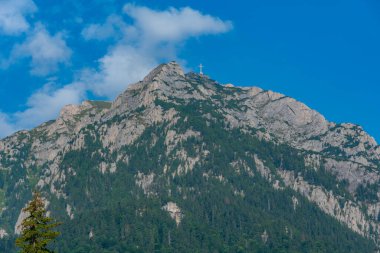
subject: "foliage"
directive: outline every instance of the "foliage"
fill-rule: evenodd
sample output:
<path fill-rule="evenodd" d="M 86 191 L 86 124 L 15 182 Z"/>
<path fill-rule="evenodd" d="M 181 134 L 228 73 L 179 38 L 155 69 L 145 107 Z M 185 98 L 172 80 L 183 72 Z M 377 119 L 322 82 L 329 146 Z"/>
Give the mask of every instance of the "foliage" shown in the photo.
<path fill-rule="evenodd" d="M 379 201 L 379 198 L 377 193 L 379 192 L 379 182 L 371 184 L 369 183 L 365 184 L 361 184 L 357 187 L 356 192 L 356 196 L 359 201 L 367 201 L 373 203 L 375 203 Z"/>
<path fill-rule="evenodd" d="M 16 241 L 16 245 L 20 248 L 22 253 L 48 253 L 55 252 L 49 249 L 49 244 L 55 240 L 59 236 L 59 232 L 52 230 L 60 224 L 52 221 L 54 220 L 46 215 L 46 211 L 44 207 L 44 202 L 39 192 L 34 192 L 32 201 L 28 205 L 28 206 L 22 210 L 27 214 L 27 217 L 22 221 L 21 226 L 21 233 L 20 237 Z"/>

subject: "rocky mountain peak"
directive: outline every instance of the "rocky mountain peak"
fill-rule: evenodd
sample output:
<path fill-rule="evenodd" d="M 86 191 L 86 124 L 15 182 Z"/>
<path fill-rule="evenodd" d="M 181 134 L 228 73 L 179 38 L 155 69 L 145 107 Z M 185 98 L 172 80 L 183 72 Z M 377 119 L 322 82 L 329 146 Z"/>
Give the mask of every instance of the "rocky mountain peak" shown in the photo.
<path fill-rule="evenodd" d="M 154 106 L 154 101 L 159 98 L 163 99 L 169 97 L 181 97 L 191 87 L 187 75 L 185 75 L 183 70 L 178 63 L 172 61 L 172 62 L 161 64 L 150 72 L 142 81 L 129 85 L 125 91 L 117 97 L 112 106 L 113 110 L 112 115 L 118 114 L 141 106 L 145 106 L 149 107 Z"/>
<path fill-rule="evenodd" d="M 179 76 L 180 77 L 184 77 L 185 75 L 183 70 L 180 65 L 177 62 L 173 61 L 172 62 L 161 64 L 150 72 L 143 80 L 143 82 L 147 83 L 160 80 L 163 81 L 167 81 Z"/>
<path fill-rule="evenodd" d="M 85 101 L 81 103 L 83 104 L 78 105 L 70 104 L 63 107 L 60 112 L 59 117 L 60 118 L 65 119 L 69 119 L 76 115 L 80 114 L 83 110 L 89 109 L 93 107 L 93 106 L 89 101 Z"/>

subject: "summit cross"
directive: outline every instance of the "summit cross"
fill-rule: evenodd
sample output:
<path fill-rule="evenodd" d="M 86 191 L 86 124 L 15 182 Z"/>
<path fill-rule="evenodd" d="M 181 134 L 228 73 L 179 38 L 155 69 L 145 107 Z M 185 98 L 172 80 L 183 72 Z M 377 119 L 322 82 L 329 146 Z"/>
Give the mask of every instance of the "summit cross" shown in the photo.
<path fill-rule="evenodd" d="M 203 75 L 203 67 L 204 67 L 201 63 L 199 66 L 200 71 L 200 75 Z"/>

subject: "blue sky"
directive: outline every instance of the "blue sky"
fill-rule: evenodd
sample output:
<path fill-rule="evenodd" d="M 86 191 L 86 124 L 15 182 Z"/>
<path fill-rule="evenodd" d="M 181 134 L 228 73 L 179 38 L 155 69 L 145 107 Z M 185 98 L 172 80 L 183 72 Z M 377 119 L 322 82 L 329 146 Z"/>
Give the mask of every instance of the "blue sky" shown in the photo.
<path fill-rule="evenodd" d="M 232 83 L 243 86 L 257 86 L 283 93 L 299 100 L 320 112 L 329 120 L 337 122 L 350 122 L 362 125 L 371 135 L 380 141 L 380 19 L 380 2 L 376 0 L 295 1 L 270 0 L 202 1 L 129 1 L 102 0 L 82 1 L 76 0 L 54 1 L 32 0 L 0 0 L 0 138 L 20 129 L 29 128 L 56 117 L 63 104 L 78 103 L 85 99 L 112 99 L 130 83 L 140 79 L 156 64 L 176 59 L 188 70 L 195 69 L 199 63 L 203 63 L 207 74 L 222 83 Z"/>

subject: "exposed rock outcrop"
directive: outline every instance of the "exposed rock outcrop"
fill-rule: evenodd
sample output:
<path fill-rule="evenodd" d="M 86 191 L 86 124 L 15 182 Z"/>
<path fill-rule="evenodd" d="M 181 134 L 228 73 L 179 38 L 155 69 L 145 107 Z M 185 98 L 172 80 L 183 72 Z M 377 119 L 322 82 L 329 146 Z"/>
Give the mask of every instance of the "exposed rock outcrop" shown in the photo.
<path fill-rule="evenodd" d="M 181 210 L 177 205 L 177 204 L 173 202 L 169 202 L 164 206 L 161 208 L 166 211 L 167 211 L 172 219 L 176 222 L 177 226 L 178 226 L 183 218 L 183 214 Z"/>

